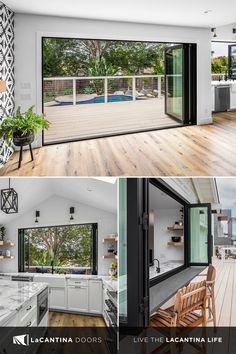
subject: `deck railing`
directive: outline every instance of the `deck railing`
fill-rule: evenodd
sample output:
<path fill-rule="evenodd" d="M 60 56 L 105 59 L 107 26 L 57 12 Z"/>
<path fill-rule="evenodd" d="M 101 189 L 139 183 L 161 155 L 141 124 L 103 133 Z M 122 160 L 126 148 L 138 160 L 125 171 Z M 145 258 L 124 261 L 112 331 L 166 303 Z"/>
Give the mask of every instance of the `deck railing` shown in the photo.
<path fill-rule="evenodd" d="M 114 80 L 127 79 L 132 81 L 131 88 L 132 86 L 132 100 L 135 101 L 137 97 L 136 90 L 137 87 L 136 82 L 137 79 L 149 79 L 156 78 L 157 80 L 157 84 L 155 90 L 157 90 L 157 97 L 160 98 L 162 94 L 162 80 L 164 77 L 164 75 L 136 75 L 134 76 L 92 76 L 86 77 L 82 76 L 74 77 L 59 77 L 43 78 L 44 82 L 71 81 L 72 85 L 73 106 L 74 105 L 76 105 L 77 101 L 77 82 L 83 80 L 88 81 L 103 80 L 104 98 L 104 102 L 107 103 L 109 94 L 108 90 L 109 84 L 109 80 Z"/>

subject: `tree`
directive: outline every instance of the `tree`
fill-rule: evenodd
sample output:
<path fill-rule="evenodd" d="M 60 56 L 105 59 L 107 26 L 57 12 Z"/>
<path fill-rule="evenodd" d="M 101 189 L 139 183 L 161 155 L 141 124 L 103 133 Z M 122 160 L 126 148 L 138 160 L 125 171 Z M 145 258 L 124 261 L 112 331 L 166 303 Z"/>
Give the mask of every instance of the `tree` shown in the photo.
<path fill-rule="evenodd" d="M 212 59 L 211 64 L 211 69 L 213 74 L 221 73 L 222 74 L 227 73 L 228 69 L 228 57 L 224 56 L 219 56 L 221 57 L 214 58 Z"/>
<path fill-rule="evenodd" d="M 165 44 L 144 42 L 111 41 L 97 40 L 58 39 L 52 38 L 48 38 L 44 40 L 43 49 L 44 77 L 61 76 L 76 76 L 80 75 L 89 76 L 105 76 L 118 74 L 118 72 L 124 75 L 142 74 L 145 68 L 152 68 L 154 74 L 163 74 L 164 70 L 164 54 Z"/>
<path fill-rule="evenodd" d="M 92 257 L 91 251 L 92 243 L 92 225 L 75 225 L 71 226 L 54 227 L 30 229 L 25 232 L 25 254 L 26 264 L 33 266 L 50 266 L 53 260 L 54 266 L 70 266 L 74 265 L 82 267 L 91 267 Z"/>

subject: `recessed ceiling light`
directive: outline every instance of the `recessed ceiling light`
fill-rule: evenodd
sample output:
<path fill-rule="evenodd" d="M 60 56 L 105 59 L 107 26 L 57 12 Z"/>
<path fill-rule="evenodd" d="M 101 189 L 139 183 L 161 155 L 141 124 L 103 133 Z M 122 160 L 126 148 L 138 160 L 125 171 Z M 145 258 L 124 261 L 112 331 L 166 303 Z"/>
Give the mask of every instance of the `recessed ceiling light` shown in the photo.
<path fill-rule="evenodd" d="M 211 10 L 205 10 L 204 13 L 205 14 L 211 13 L 213 11 Z"/>

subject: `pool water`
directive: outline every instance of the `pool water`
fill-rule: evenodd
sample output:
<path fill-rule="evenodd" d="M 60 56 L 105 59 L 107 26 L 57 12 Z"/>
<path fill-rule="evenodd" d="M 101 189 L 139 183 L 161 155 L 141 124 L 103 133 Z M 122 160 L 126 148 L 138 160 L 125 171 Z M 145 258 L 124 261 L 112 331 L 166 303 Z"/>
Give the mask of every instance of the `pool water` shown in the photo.
<path fill-rule="evenodd" d="M 132 101 L 132 96 L 124 95 L 109 95 L 108 98 L 108 102 L 117 102 L 128 101 Z M 100 103 L 105 103 L 104 96 L 98 96 L 89 100 L 76 102 L 76 104 L 87 104 Z M 52 106 L 58 106 L 71 105 L 74 103 L 70 102 L 61 102 L 54 105 Z"/>

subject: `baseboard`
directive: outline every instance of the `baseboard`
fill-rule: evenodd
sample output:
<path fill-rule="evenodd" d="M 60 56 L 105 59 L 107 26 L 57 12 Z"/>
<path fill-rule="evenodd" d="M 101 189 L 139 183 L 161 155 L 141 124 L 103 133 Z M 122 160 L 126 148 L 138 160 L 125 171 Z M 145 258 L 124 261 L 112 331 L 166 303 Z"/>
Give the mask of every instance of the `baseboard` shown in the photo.
<path fill-rule="evenodd" d="M 211 117 L 207 117 L 209 118 L 202 118 L 198 119 L 197 125 L 201 125 L 212 124 L 213 122 L 213 118 Z"/>

